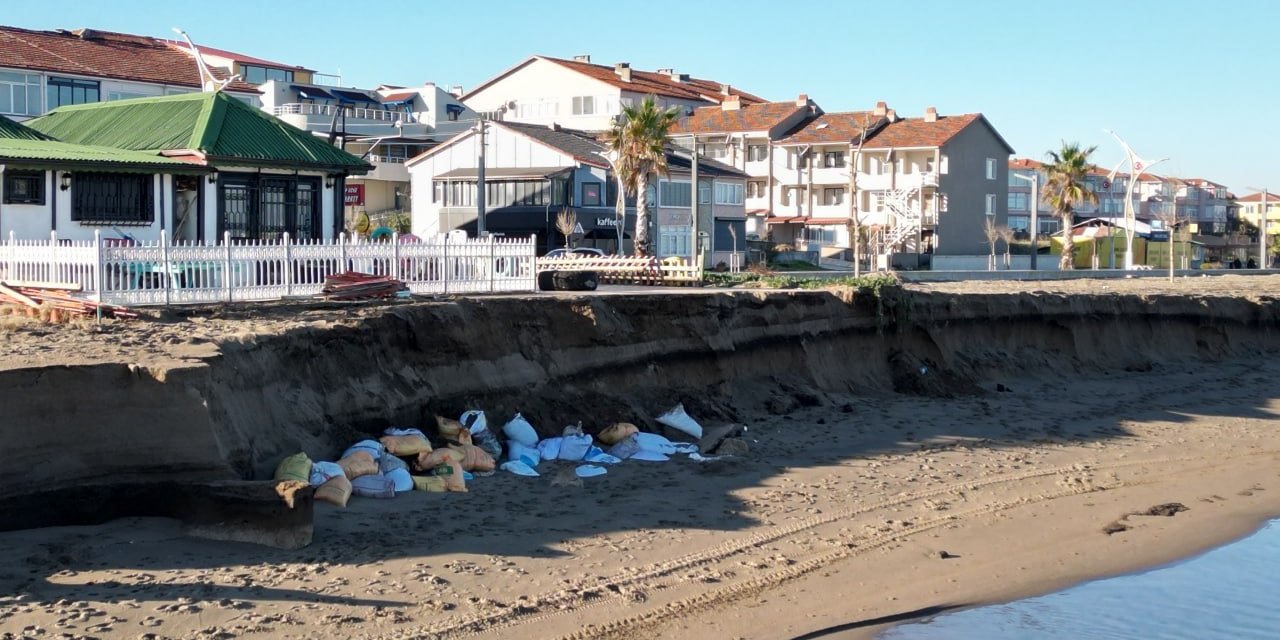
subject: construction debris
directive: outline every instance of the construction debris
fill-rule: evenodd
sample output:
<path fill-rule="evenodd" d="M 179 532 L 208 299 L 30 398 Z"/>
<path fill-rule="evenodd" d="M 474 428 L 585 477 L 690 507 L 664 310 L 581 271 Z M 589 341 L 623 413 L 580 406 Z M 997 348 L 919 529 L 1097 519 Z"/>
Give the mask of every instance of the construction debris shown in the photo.
<path fill-rule="evenodd" d="M 407 295 L 408 289 L 404 282 L 387 276 L 381 276 L 351 271 L 325 277 L 325 283 L 318 297 L 328 300 L 353 300 L 383 298 L 393 297 L 399 295 Z"/>
<path fill-rule="evenodd" d="M 73 294 L 80 289 L 77 285 L 69 285 L 60 283 L 10 282 L 0 281 L 0 304 L 15 305 L 26 309 L 27 315 L 34 316 L 47 311 L 50 322 L 60 322 L 68 318 L 77 316 L 84 317 L 97 315 L 101 311 L 102 317 L 121 318 L 137 318 L 137 313 L 124 307 L 99 302 Z"/>

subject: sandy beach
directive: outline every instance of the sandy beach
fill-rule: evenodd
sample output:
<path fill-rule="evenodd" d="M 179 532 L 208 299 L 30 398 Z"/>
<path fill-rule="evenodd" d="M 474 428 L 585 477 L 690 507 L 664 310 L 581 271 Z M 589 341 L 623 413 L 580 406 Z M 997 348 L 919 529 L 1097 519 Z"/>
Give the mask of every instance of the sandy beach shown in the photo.
<path fill-rule="evenodd" d="M 1143 361 L 1121 370 L 1039 369 L 985 379 L 969 393 L 925 396 L 879 391 L 839 392 L 787 386 L 789 396 L 740 394 L 738 421 L 746 425 L 747 453 L 703 463 L 679 456 L 667 463 L 623 462 L 601 478 L 577 480 L 554 463 L 543 463 L 539 479 L 499 474 L 475 479 L 466 494 L 408 494 L 386 501 L 354 498 L 345 510 L 317 504 L 314 543 L 298 552 L 192 539 L 170 520 L 128 518 L 101 525 L 0 532 L 0 638 L 456 638 L 864 638 L 900 619 L 1056 590 L 1077 582 L 1167 562 L 1244 536 L 1280 509 L 1280 361 L 1262 355 L 1192 366 Z M 1143 514 L 1173 502 L 1187 507 L 1173 516 Z"/>

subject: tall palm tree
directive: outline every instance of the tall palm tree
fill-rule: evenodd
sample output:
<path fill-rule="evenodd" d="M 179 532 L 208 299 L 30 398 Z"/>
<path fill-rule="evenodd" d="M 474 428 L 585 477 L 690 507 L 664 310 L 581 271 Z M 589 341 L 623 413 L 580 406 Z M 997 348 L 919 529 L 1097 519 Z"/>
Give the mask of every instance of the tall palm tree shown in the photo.
<path fill-rule="evenodd" d="M 1061 221 L 1063 237 L 1060 270 L 1071 270 L 1074 265 L 1074 245 L 1072 239 L 1072 228 L 1074 224 L 1074 208 L 1081 203 L 1098 203 L 1098 197 L 1086 185 L 1085 179 L 1092 166 L 1089 158 L 1097 147 L 1082 148 L 1079 143 L 1068 143 L 1064 141 L 1060 150 L 1047 152 L 1049 160 L 1043 167 L 1047 175 L 1042 197 L 1057 213 Z"/>
<path fill-rule="evenodd" d="M 667 174 L 666 147 L 667 134 L 679 116 L 679 108 L 673 107 L 664 110 L 659 108 L 654 97 L 649 95 L 639 105 L 622 107 L 622 115 L 605 134 L 604 141 L 614 156 L 615 169 L 621 189 L 619 199 L 630 193 L 636 195 L 636 224 L 634 248 L 635 255 L 644 256 L 650 254 L 649 219 L 647 205 L 647 187 L 651 175 L 663 175 Z"/>

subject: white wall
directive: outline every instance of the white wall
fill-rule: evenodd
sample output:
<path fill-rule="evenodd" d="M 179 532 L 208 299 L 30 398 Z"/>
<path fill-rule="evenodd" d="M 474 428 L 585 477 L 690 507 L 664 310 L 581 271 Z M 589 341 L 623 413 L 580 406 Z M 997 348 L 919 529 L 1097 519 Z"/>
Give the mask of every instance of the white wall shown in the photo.
<path fill-rule="evenodd" d="M 512 102 L 517 102 L 503 115 L 504 120 L 546 125 L 559 122 L 564 127 L 588 130 L 603 130 L 608 128 L 613 113 L 599 113 L 604 99 L 610 97 L 616 106 L 622 95 L 621 89 L 571 70 L 556 63 L 536 58 L 525 66 L 487 87 L 479 93 L 468 97 L 465 104 L 476 112 L 491 112 Z M 540 99 L 555 102 L 556 112 L 546 115 L 520 117 L 519 102 L 537 103 Z M 571 99 L 576 96 L 596 96 L 597 114 L 588 116 L 573 116 Z"/>
<path fill-rule="evenodd" d="M 93 240 L 95 231 L 100 231 L 103 237 L 120 237 L 111 224 L 86 224 L 72 220 L 72 191 L 60 189 L 61 172 L 46 172 L 46 197 L 44 205 L 21 205 L 3 204 L 0 198 L 0 235 L 7 240 L 11 232 L 16 239 L 47 239 L 55 229 L 60 240 Z M 115 225 L 115 228 L 141 241 L 154 242 L 160 239 L 162 224 L 169 222 L 161 217 L 172 211 L 171 192 L 172 176 L 165 175 L 157 177 L 153 175 L 153 221 L 148 225 Z M 52 223 L 56 208 L 56 230 Z M 161 202 L 162 189 L 165 198 Z"/>

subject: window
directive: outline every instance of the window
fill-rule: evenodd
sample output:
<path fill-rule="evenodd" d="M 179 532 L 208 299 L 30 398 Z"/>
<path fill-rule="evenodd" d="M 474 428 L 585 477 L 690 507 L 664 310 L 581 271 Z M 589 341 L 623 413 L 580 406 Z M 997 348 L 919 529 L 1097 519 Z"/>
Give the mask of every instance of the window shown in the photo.
<path fill-rule="evenodd" d="M 833 152 L 826 152 L 823 157 L 823 166 L 827 168 L 841 168 L 845 166 L 845 153 L 842 151 L 835 151 Z"/>
<path fill-rule="evenodd" d="M 734 205 L 739 205 L 743 204 L 743 185 L 730 183 L 715 183 L 715 204 Z"/>
<path fill-rule="evenodd" d="M 586 182 L 582 184 L 582 206 L 601 206 L 602 202 L 601 183 L 597 182 Z"/>
<path fill-rule="evenodd" d="M 658 252 L 660 256 L 691 256 L 690 248 L 691 230 L 689 226 L 664 226 L 659 229 L 659 237 Z"/>
<path fill-rule="evenodd" d="M 947 155 L 941 155 L 939 173 L 944 175 L 948 173 L 949 168 L 948 167 L 949 164 Z"/>
<path fill-rule="evenodd" d="M 4 204 L 22 204 L 45 205 L 45 171 L 24 171 L 8 170 L 3 174 Z"/>
<path fill-rule="evenodd" d="M 986 158 L 986 178 L 989 180 L 995 180 L 997 175 L 997 163 L 995 159 L 991 158 Z"/>
<path fill-rule="evenodd" d="M 932 173 L 934 170 L 934 157 L 931 155 L 925 158 L 924 165 L 924 172 L 928 173 Z"/>
<path fill-rule="evenodd" d="M 723 144 L 706 144 L 703 151 L 705 156 L 712 159 L 725 159 L 728 155 L 729 149 L 729 145 Z"/>
<path fill-rule="evenodd" d="M 699 181 L 699 195 L 698 200 L 699 204 L 711 204 L 711 183 L 704 181 Z"/>
<path fill-rule="evenodd" d="M 593 115 L 595 112 L 595 96 L 575 96 L 572 100 L 573 106 L 572 115 Z"/>
<path fill-rule="evenodd" d="M 996 194 L 987 194 L 985 198 L 985 215 L 992 216 L 996 215 Z"/>
<path fill-rule="evenodd" d="M 41 114 L 40 93 L 40 79 L 39 75 L 8 72 L 0 72 L 0 113 L 19 115 L 37 115 Z"/>
<path fill-rule="evenodd" d="M 1008 224 L 1009 228 L 1017 232 L 1029 232 L 1030 225 L 1028 216 L 1018 216 L 1010 215 L 1008 219 Z"/>
<path fill-rule="evenodd" d="M 948 211 L 949 203 L 949 198 L 946 194 L 942 194 L 939 198 L 939 213 L 945 213 Z"/>
<path fill-rule="evenodd" d="M 1028 210 L 1028 204 L 1029 194 L 1025 193 L 1010 192 L 1008 195 L 1008 209 L 1011 211 L 1024 211 Z"/>
<path fill-rule="evenodd" d="M 262 84 L 271 80 L 282 82 L 293 82 L 294 78 L 293 71 L 288 70 L 241 64 L 240 67 L 240 72 L 245 82 L 252 84 Z"/>
<path fill-rule="evenodd" d="M 845 189 L 843 188 L 825 188 L 823 194 L 823 204 L 830 206 L 843 204 Z"/>
<path fill-rule="evenodd" d="M 659 195 L 659 206 L 664 207 L 690 207 L 691 203 L 690 182 L 684 181 L 662 181 L 660 184 Z"/>
<path fill-rule="evenodd" d="M 433 184 L 431 203 L 439 203 L 443 200 L 444 194 L 444 182 L 436 181 Z"/>
<path fill-rule="evenodd" d="M 152 97 L 152 94 L 148 94 L 132 92 L 127 92 L 113 91 L 108 93 L 107 101 L 111 101 L 131 99 L 148 97 Z"/>
<path fill-rule="evenodd" d="M 768 149 L 767 145 L 752 144 L 748 146 L 747 151 L 748 161 L 752 162 L 765 161 L 768 157 Z"/>
<path fill-rule="evenodd" d="M 219 175 L 219 232 L 228 232 L 233 239 L 278 240 L 287 232 L 294 238 L 315 239 L 321 236 L 320 211 L 321 191 L 318 177 L 309 177 L 257 174 Z"/>
<path fill-rule="evenodd" d="M 51 110 L 60 106 L 98 102 L 100 97 L 99 82 L 93 81 L 54 77 L 50 77 L 47 82 L 47 109 Z"/>
<path fill-rule="evenodd" d="M 752 181 L 747 183 L 747 197 L 752 198 L 758 198 L 765 197 L 766 193 L 765 183 L 762 181 Z"/>
<path fill-rule="evenodd" d="M 568 191 L 570 183 L 566 180 L 562 179 L 553 179 L 551 182 L 551 204 L 554 206 L 561 206 L 565 205 L 568 199 L 566 195 Z"/>
<path fill-rule="evenodd" d="M 805 198 L 805 188 L 796 186 L 787 186 L 782 189 L 781 204 L 788 205 L 795 203 L 803 206 Z"/>
<path fill-rule="evenodd" d="M 885 196 L 883 192 L 877 192 L 872 195 L 873 200 L 872 211 L 881 212 L 885 209 Z"/>
<path fill-rule="evenodd" d="M 826 246 L 836 245 L 837 241 L 838 225 L 821 225 L 819 226 L 809 226 L 804 228 L 804 237 L 806 242 Z"/>
<path fill-rule="evenodd" d="M 152 175 L 140 174 L 80 172 L 73 174 L 71 220 L 91 224 L 125 224 L 148 225 L 154 220 L 154 179 Z"/>

